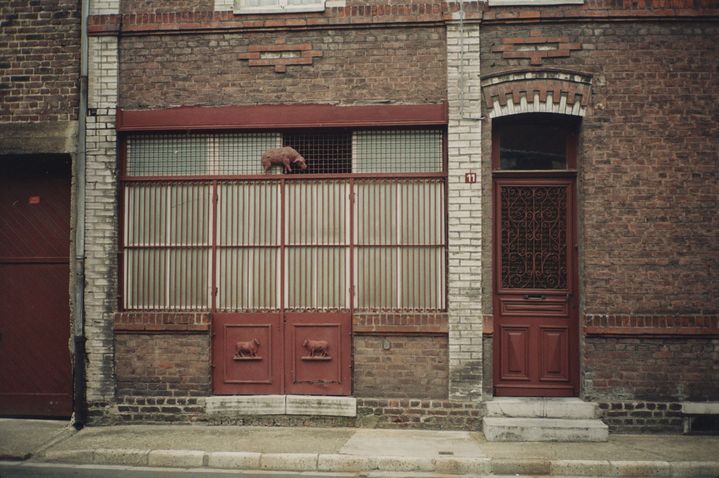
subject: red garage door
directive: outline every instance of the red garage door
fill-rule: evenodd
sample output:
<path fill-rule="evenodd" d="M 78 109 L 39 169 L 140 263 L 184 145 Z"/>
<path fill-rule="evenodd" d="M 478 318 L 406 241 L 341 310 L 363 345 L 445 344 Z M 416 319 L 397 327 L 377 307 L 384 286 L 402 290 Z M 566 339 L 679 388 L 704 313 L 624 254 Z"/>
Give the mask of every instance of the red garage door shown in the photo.
<path fill-rule="evenodd" d="M 69 315 L 70 166 L 69 159 L 62 157 L 0 159 L 0 416 L 70 416 L 72 409 L 72 382 L 70 356 L 68 345 L 70 332 Z"/>

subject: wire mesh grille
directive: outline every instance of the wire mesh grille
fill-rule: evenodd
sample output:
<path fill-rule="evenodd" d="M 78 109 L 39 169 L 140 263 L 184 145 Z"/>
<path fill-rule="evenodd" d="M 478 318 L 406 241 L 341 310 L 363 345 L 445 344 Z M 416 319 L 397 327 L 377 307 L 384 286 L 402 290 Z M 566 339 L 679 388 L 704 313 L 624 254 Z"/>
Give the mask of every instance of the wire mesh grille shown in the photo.
<path fill-rule="evenodd" d="M 189 176 L 258 175 L 265 174 L 261 162 L 262 153 L 270 149 L 282 146 L 292 147 L 305 158 L 307 169 L 293 168 L 288 174 L 410 173 L 431 173 L 443 171 L 443 132 L 439 130 L 328 130 L 281 132 L 177 134 L 145 134 L 131 135 L 127 140 L 127 159 L 126 176 L 131 177 L 154 177 Z M 280 164 L 270 171 L 279 174 L 284 172 Z"/>
<path fill-rule="evenodd" d="M 355 132 L 353 140 L 353 172 L 362 173 L 387 172 L 391 173 L 428 172 L 443 172 L 443 134 L 441 130 L 365 130 Z"/>
<path fill-rule="evenodd" d="M 308 167 L 304 170 L 295 169 L 292 174 L 347 173 L 352 173 L 352 133 L 347 131 L 325 133 L 319 132 L 297 133 L 284 134 L 283 139 L 284 145 L 291 147 L 298 151 L 304 158 Z"/>
<path fill-rule="evenodd" d="M 266 150 L 281 146 L 281 137 L 279 133 L 228 133 L 226 134 L 172 134 L 150 135 L 131 135 L 127 141 L 127 176 L 183 176 L 263 174 L 260 158 Z"/>

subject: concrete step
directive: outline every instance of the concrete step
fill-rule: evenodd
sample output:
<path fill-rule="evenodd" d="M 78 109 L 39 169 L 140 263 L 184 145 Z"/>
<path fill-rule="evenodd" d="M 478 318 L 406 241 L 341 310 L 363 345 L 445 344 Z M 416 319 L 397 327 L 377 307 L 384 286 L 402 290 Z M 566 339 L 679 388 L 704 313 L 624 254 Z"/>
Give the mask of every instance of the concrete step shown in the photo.
<path fill-rule="evenodd" d="M 578 398 L 527 398 L 499 397 L 485 402 L 486 416 L 493 417 L 516 417 L 539 418 L 594 419 L 599 417 L 598 404 L 591 402 L 586 402 Z"/>
<path fill-rule="evenodd" d="M 555 441 L 578 442 L 603 442 L 608 440 L 608 427 L 598 419 L 574 419 L 486 417 L 483 420 L 483 431 L 487 441 Z"/>

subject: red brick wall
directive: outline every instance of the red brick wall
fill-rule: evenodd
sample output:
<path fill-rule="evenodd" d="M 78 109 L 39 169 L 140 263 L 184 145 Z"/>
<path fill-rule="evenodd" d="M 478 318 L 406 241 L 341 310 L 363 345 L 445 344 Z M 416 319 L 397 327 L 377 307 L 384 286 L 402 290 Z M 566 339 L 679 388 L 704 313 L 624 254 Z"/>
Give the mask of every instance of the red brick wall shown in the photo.
<path fill-rule="evenodd" d="M 446 398 L 448 389 L 448 342 L 446 336 L 419 336 L 413 337 L 368 335 L 354 337 L 354 388 L 353 395 L 357 397 L 410 398 L 420 399 L 435 398 Z"/>
<path fill-rule="evenodd" d="M 206 12 L 214 10 L 214 0 L 122 0 L 121 5 L 121 13 L 156 13 L 179 12 Z"/>
<path fill-rule="evenodd" d="M 17 122 L 44 122 L 73 120 L 77 118 L 78 91 L 77 86 L 80 64 L 80 33 L 79 2 L 75 0 L 4 0 L 0 6 L 0 123 Z"/>
<path fill-rule="evenodd" d="M 187 397 L 198 396 L 202 397 L 211 395 L 209 357 L 210 347 L 208 335 L 204 334 L 183 335 L 177 334 L 138 334 L 116 333 L 115 338 L 115 370 L 118 396 Z"/>
<path fill-rule="evenodd" d="M 289 66 L 286 73 L 276 73 L 271 66 L 249 66 L 247 60 L 240 60 L 240 54 L 248 52 L 250 45 L 272 45 L 278 40 L 278 34 L 267 33 L 177 36 L 169 35 L 125 38 L 121 43 L 120 90 L 120 106 L 126 109 L 158 108 L 179 105 L 224 105 L 337 102 L 346 104 L 379 100 L 392 100 L 411 103 L 436 103 L 446 99 L 446 57 L 443 27 L 397 28 L 292 32 L 281 35 L 288 44 L 308 44 L 322 55 L 306 66 Z"/>
<path fill-rule="evenodd" d="M 586 317 L 616 317 L 639 323 L 648 318 L 667 327 L 666 335 L 652 329 L 655 338 L 635 339 L 594 336 L 586 339 L 584 393 L 590 398 L 650 399 L 717 398 L 719 391 L 714 384 L 719 371 L 715 341 L 703 338 L 665 339 L 679 326 L 684 327 L 687 315 L 698 321 L 713 321 L 719 311 L 718 276 L 719 215 L 716 211 L 719 186 L 715 178 L 719 151 L 719 54 L 719 24 L 706 22 L 639 22 L 635 23 L 595 22 L 583 24 L 484 25 L 482 29 L 481 54 L 483 76 L 512 68 L 546 69 L 563 68 L 593 75 L 592 100 L 580 132 L 578 195 L 579 204 L 581 321 Z M 504 38 L 565 37 L 582 48 L 556 58 L 542 58 L 542 66 L 530 66 L 531 59 L 513 59 L 499 48 Z M 491 241 L 491 188 L 487 188 L 487 241 Z M 486 121 L 483 151 L 489 156 L 491 121 Z M 491 184 L 491 171 L 484 169 L 487 184 Z M 486 248 L 486 262 L 491 264 L 491 248 Z M 488 289 L 485 304 L 492 303 Z"/>
<path fill-rule="evenodd" d="M 676 338 L 666 339 L 618 338 L 593 338 L 586 338 L 585 349 L 584 395 L 591 400 L 605 400 L 613 398 L 662 401 L 683 400 L 697 401 L 716 400 L 719 394 L 719 339 Z"/>

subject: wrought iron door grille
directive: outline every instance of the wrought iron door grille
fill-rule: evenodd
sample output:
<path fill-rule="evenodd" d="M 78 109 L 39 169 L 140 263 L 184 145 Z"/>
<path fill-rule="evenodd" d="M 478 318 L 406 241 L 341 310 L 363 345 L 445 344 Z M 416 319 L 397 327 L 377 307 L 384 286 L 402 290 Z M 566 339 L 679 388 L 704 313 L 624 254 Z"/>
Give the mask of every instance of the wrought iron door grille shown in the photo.
<path fill-rule="evenodd" d="M 566 228 L 567 206 L 567 186 L 501 186 L 501 266 L 502 287 L 514 289 L 567 289 L 567 245 Z"/>

